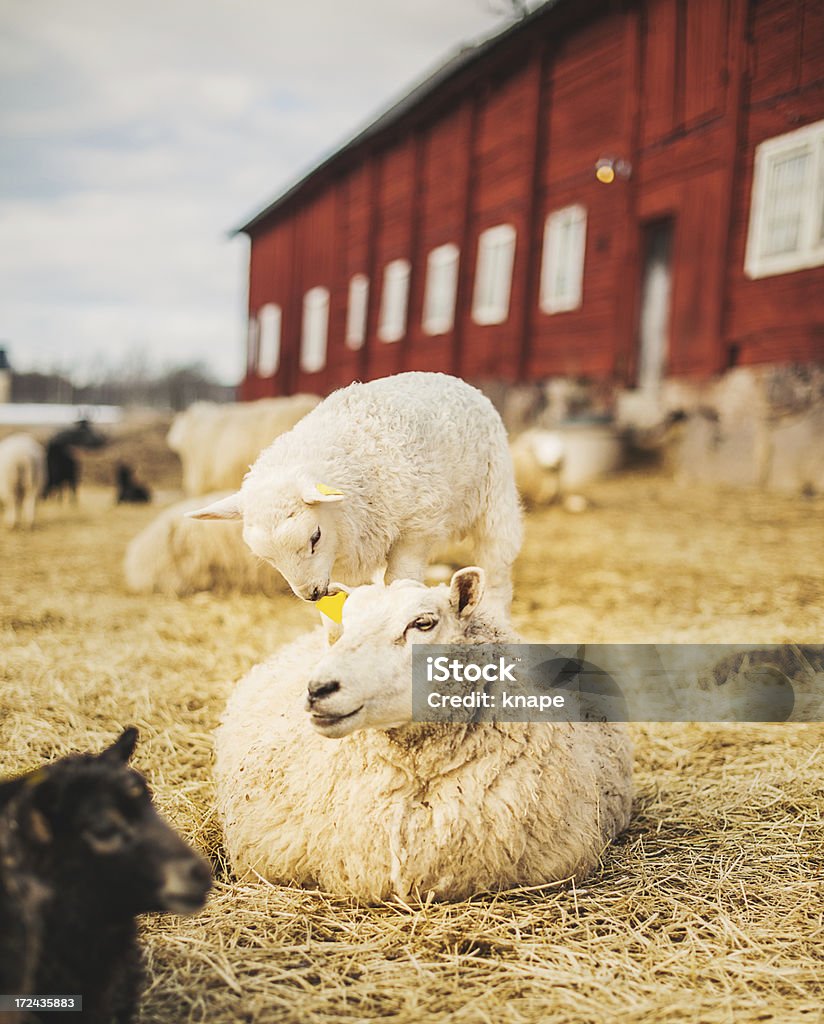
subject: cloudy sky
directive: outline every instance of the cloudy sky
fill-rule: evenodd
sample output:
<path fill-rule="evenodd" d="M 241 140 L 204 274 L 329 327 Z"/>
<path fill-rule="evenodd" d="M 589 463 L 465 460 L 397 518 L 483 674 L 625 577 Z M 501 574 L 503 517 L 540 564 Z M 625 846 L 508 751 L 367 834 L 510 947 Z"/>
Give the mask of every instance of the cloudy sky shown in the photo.
<path fill-rule="evenodd" d="M 62 369 L 83 381 L 141 351 L 156 368 L 202 360 L 226 383 L 241 376 L 248 251 L 245 238 L 228 240 L 229 232 L 466 41 L 488 34 L 503 23 L 504 0 L 318 0 L 309 3 L 265 0 L 0 0 L 0 339 L 16 369 Z"/>

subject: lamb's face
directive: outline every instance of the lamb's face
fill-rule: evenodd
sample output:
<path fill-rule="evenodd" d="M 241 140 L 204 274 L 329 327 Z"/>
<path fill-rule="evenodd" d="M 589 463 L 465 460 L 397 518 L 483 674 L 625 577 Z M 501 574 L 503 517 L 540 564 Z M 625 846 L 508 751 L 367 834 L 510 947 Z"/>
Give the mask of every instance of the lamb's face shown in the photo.
<path fill-rule="evenodd" d="M 273 565 L 285 578 L 296 595 L 306 601 L 316 601 L 330 593 L 332 573 L 338 550 L 336 504 L 345 499 L 342 492 L 298 475 L 273 477 L 264 470 L 257 472 L 252 468 L 239 492 L 201 509 L 187 513 L 188 518 L 208 520 L 224 520 L 243 519 L 243 540 L 257 556 Z"/>
<path fill-rule="evenodd" d="M 339 738 L 362 728 L 389 729 L 412 721 L 412 651 L 415 644 L 460 642 L 483 591 L 483 571 L 472 567 L 456 573 L 449 588 L 443 585 L 431 589 L 415 581 L 397 581 L 389 586 L 364 586 L 354 590 L 344 606 L 342 636 L 317 665 L 308 687 L 306 706 L 315 729 L 328 738 Z"/>
<path fill-rule="evenodd" d="M 245 542 L 256 555 L 273 565 L 284 577 L 296 595 L 306 601 L 316 601 L 329 593 L 333 567 L 337 556 L 337 536 L 334 510 L 327 506 L 306 504 L 299 496 L 274 502 L 257 513 L 254 505 L 244 516 L 243 537 Z"/>

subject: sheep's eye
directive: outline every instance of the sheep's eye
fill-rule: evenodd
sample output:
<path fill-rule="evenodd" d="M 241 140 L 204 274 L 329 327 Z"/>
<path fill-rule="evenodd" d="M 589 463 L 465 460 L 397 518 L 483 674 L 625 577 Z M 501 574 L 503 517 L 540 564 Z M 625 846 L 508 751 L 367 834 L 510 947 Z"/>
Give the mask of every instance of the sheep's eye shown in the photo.
<path fill-rule="evenodd" d="M 430 631 L 437 625 L 438 621 L 435 617 L 427 615 L 418 617 L 410 623 L 410 627 L 423 632 Z"/>
<path fill-rule="evenodd" d="M 316 547 L 321 537 L 321 530 L 319 526 L 317 528 L 310 538 L 311 552 L 314 553 Z"/>
<path fill-rule="evenodd" d="M 86 828 L 85 837 L 89 845 L 95 853 L 102 855 L 114 853 L 121 849 L 124 844 L 126 838 L 120 826 L 112 821 L 104 819 Z"/>

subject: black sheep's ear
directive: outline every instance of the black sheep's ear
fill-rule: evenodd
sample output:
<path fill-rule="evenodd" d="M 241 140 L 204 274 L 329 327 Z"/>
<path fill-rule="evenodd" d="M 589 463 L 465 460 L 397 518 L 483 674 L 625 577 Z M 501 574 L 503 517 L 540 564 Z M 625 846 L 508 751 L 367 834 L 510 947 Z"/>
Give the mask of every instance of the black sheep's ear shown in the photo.
<path fill-rule="evenodd" d="M 134 727 L 127 727 L 113 744 L 102 752 L 99 757 L 107 761 L 124 764 L 128 762 L 132 755 L 135 749 L 138 737 L 138 730 Z"/>

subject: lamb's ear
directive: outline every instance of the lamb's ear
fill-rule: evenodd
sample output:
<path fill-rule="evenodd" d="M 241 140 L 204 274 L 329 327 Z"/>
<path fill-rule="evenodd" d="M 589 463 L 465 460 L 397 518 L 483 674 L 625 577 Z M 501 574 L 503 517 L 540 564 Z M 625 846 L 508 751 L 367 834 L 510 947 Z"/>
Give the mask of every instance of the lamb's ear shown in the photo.
<path fill-rule="evenodd" d="M 138 737 L 138 730 L 134 727 L 129 727 L 123 731 L 116 741 L 99 755 L 100 758 L 111 762 L 124 764 L 128 762 L 132 755 L 135 749 Z"/>
<path fill-rule="evenodd" d="M 485 583 L 485 577 L 484 570 L 478 567 L 469 567 L 457 571 L 451 579 L 449 602 L 460 618 L 467 618 L 473 614 L 483 595 Z"/>
<path fill-rule="evenodd" d="M 305 503 L 310 505 L 323 502 L 339 502 L 344 500 L 344 493 L 335 487 L 320 482 L 304 479 L 300 481 L 301 496 Z"/>
<path fill-rule="evenodd" d="M 236 520 L 242 518 L 238 492 L 217 501 L 200 509 L 185 513 L 185 517 L 202 520 Z"/>

